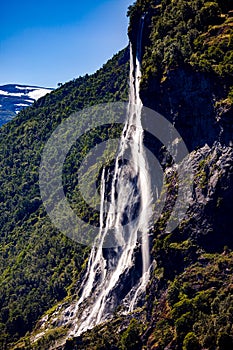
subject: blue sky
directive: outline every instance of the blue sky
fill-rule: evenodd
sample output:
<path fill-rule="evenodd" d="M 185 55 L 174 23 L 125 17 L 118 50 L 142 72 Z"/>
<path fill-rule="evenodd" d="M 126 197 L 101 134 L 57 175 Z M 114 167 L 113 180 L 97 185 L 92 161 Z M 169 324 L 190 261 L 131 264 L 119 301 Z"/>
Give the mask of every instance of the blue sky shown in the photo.
<path fill-rule="evenodd" d="M 0 9 L 1 13 L 0 32 L 0 85 L 11 83 L 26 84 L 50 87 L 56 87 L 57 83 L 68 81 L 81 75 L 94 72 L 104 64 L 114 54 L 127 45 L 128 40 L 127 35 L 128 20 L 126 16 L 128 6 L 133 3 L 133 0 L 26 0 L 19 1 L 1 1 Z"/>

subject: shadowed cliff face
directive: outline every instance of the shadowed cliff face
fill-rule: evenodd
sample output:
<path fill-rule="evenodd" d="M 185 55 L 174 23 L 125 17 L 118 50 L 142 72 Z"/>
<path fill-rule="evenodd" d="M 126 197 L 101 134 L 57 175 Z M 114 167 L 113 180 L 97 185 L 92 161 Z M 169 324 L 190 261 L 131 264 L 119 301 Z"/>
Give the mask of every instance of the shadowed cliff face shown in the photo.
<path fill-rule="evenodd" d="M 194 174 L 193 192 L 189 204 L 189 208 L 181 224 L 172 232 L 166 232 L 166 221 L 161 217 L 153 229 L 153 241 L 152 256 L 156 264 L 154 273 L 147 287 L 147 298 L 143 309 L 125 317 L 117 318 L 112 322 L 94 330 L 89 334 L 84 334 L 82 339 L 73 340 L 72 345 L 79 344 L 86 350 L 97 344 L 103 349 L 142 349 L 165 350 L 196 349 L 221 350 L 232 349 L 233 340 L 232 323 L 232 280 L 233 218 L 231 212 L 233 197 L 233 115 L 232 102 L 228 96 L 232 85 L 231 67 L 225 65 L 227 56 L 232 49 L 231 44 L 224 46 L 221 31 L 228 36 L 230 32 L 226 25 L 221 28 L 223 21 L 227 21 L 231 18 L 221 11 L 220 4 L 227 12 L 232 5 L 228 2 L 217 1 L 207 2 L 203 0 L 185 1 L 178 0 L 172 1 L 138 0 L 129 12 L 130 18 L 129 35 L 135 55 L 136 39 L 141 16 L 145 16 L 145 25 L 142 39 L 143 47 L 143 72 L 140 95 L 144 106 L 148 107 L 160 113 L 175 126 L 185 142 L 190 152 L 189 158 Z M 149 135 L 145 134 L 145 142 L 147 147 L 157 155 L 164 169 L 168 166 L 175 174 L 175 170 L 168 160 L 168 155 L 160 143 Z M 169 216 L 176 198 L 176 176 L 171 176 L 168 183 L 166 204 L 163 213 L 163 217 Z M 199 60 L 199 49 L 194 42 L 206 37 L 208 44 L 201 54 L 205 56 L 206 61 Z M 218 41 L 223 53 L 218 57 L 215 51 L 215 44 L 211 47 L 210 40 Z M 208 32 L 214 28 L 215 32 L 214 38 Z M 193 53 L 197 54 L 194 59 L 199 62 L 194 64 Z"/>
<path fill-rule="evenodd" d="M 211 148 L 207 145 L 191 153 L 190 157 L 194 173 L 194 183 L 193 194 L 189 210 L 186 215 L 185 224 L 180 227 L 177 236 L 189 238 L 193 239 L 194 241 L 208 252 L 222 252 L 225 246 L 233 248 L 233 238 L 232 234 L 233 220 L 231 213 L 231 204 L 233 200 L 233 152 L 231 147 L 222 146 L 221 144 L 216 142 Z"/>
<path fill-rule="evenodd" d="M 139 0 L 131 11 L 131 20 L 129 30 L 130 39 L 135 43 L 135 33 L 138 27 L 138 18 L 140 13 L 145 14 L 145 27 L 142 40 L 143 44 L 143 73 L 141 87 L 141 97 L 143 105 L 157 111 L 173 124 L 182 137 L 190 153 L 190 159 L 195 175 L 194 188 L 189 210 L 187 214 L 186 223 L 180 227 L 173 233 L 174 239 L 182 239 L 191 237 L 194 241 L 208 251 L 221 251 L 225 244 L 233 248 L 232 226 L 233 222 L 230 210 L 233 197 L 232 159 L 233 131 L 233 109 L 229 94 L 233 85 L 231 69 L 223 55 L 212 53 L 216 51 L 210 42 L 222 49 L 226 57 L 230 56 L 233 48 L 231 43 L 232 31 L 232 25 L 231 5 L 222 9 L 222 2 L 217 0 L 210 6 L 203 1 L 188 2 L 184 7 L 183 1 L 177 0 L 172 3 L 168 1 L 146 1 L 142 5 Z M 150 149 L 159 154 L 160 161 L 166 166 L 167 160 L 162 157 L 161 144 L 146 134 L 145 141 Z M 204 58 L 210 56 L 209 62 L 203 61 L 198 57 L 202 54 Z M 163 227 L 158 225 L 155 231 L 163 231 Z M 204 38 L 202 46 L 196 45 Z M 169 212 L 169 202 L 164 210 Z M 175 199 L 170 194 L 170 203 Z M 198 64 L 194 65 L 194 55 Z M 222 73 L 226 68 L 226 73 Z"/>
<path fill-rule="evenodd" d="M 160 113 L 174 124 L 186 143 L 190 152 L 191 151 L 206 144 L 210 146 L 216 141 L 220 141 L 225 146 L 231 145 L 233 128 L 232 124 L 233 110 L 232 106 L 233 72 L 232 66 L 233 52 L 233 28 L 232 4 L 226 1 L 216 0 L 210 3 L 203 0 L 185 1 L 152 0 L 138 1 L 129 10 L 130 19 L 129 36 L 134 48 L 136 44 L 135 33 L 137 33 L 141 14 L 145 15 L 145 23 L 142 41 L 143 45 L 141 96 L 144 105 Z"/>
<path fill-rule="evenodd" d="M 147 89 L 142 91 L 142 99 L 144 104 L 160 113 L 173 123 L 183 138 L 190 152 L 198 147 L 202 147 L 206 144 L 211 146 L 215 141 L 219 141 L 225 145 L 231 145 L 233 138 L 233 121 L 231 117 L 233 114 L 232 108 L 226 106 L 225 109 L 216 108 L 216 102 L 224 98 L 225 93 L 223 82 L 208 74 L 197 72 L 187 66 L 168 71 L 166 79 L 162 83 L 156 79 L 150 79 L 148 85 Z"/>
<path fill-rule="evenodd" d="M 178 314 L 180 318 L 175 314 L 177 304 L 166 295 L 175 296 L 175 289 L 166 288 L 166 280 L 174 281 L 183 280 L 176 291 L 180 294 L 184 283 L 184 294 L 189 296 L 188 289 L 197 284 L 195 288 L 198 294 L 203 289 L 206 294 L 206 300 L 200 301 L 197 310 L 202 310 L 206 301 L 210 307 L 217 293 L 224 295 L 222 302 L 228 304 L 231 292 L 225 291 L 220 282 L 217 286 L 211 274 L 211 269 L 216 269 L 217 253 L 223 253 L 224 247 L 233 248 L 232 220 L 233 182 L 233 155 L 232 150 L 233 128 L 233 110 L 231 105 L 226 101 L 229 89 L 232 84 L 232 79 L 220 77 L 213 72 L 201 72 L 186 63 L 180 63 L 175 67 L 169 68 L 164 77 L 153 75 L 149 76 L 141 91 L 142 100 L 145 105 L 159 112 L 174 124 L 184 140 L 191 153 L 190 157 L 194 172 L 194 187 L 189 209 L 183 222 L 171 235 L 161 234 L 164 226 L 158 224 L 155 234 L 154 256 L 159 266 L 163 271 L 162 285 L 156 287 L 156 277 L 151 283 L 148 301 L 148 309 L 153 311 L 149 314 L 152 320 L 145 336 L 144 340 L 147 344 L 148 349 L 176 349 L 185 348 L 184 344 L 188 341 L 188 332 L 192 332 L 193 340 L 197 349 L 205 348 L 228 349 L 232 347 L 232 331 L 228 331 L 222 336 L 220 331 L 212 329 L 207 315 L 210 311 L 204 311 L 203 317 L 206 321 L 206 328 L 195 325 L 202 320 L 197 315 L 189 317 L 190 307 Z M 199 266 L 202 254 L 207 252 L 215 255 L 214 261 L 204 262 L 204 266 L 195 279 L 191 278 L 193 266 Z M 219 264 L 219 274 L 216 280 L 220 281 L 226 277 L 226 285 L 231 283 L 230 272 L 226 258 L 219 255 L 224 261 L 224 268 Z M 233 322 L 226 318 L 224 325 L 217 321 L 226 330 Z M 189 328 L 181 330 L 180 326 L 182 317 Z M 208 295 L 208 289 L 216 289 L 216 294 Z M 153 300 L 159 300 L 159 306 L 153 307 Z M 182 297 L 173 300 L 182 304 Z M 176 331 L 176 338 L 171 334 Z"/>
<path fill-rule="evenodd" d="M 221 334 L 221 328 L 231 327 L 233 322 L 230 316 L 223 321 L 212 311 L 215 300 L 221 293 L 221 286 L 231 283 L 230 270 L 232 272 L 231 255 L 227 250 L 233 248 L 231 204 L 233 200 L 233 156 L 232 143 L 233 139 L 232 108 L 228 98 L 231 81 L 230 77 L 224 77 L 212 71 L 198 69 L 190 64 L 176 52 L 173 60 L 167 65 L 165 55 L 170 52 L 165 43 L 161 51 L 161 57 L 156 61 L 153 52 L 157 50 L 153 36 L 159 36 L 166 41 L 166 35 L 162 34 L 154 35 L 155 22 L 154 17 L 162 15 L 160 5 L 164 7 L 184 3 L 180 1 L 149 1 L 137 1 L 135 7 L 130 10 L 130 21 L 129 36 L 133 46 L 134 58 L 136 54 L 137 35 L 141 16 L 146 20 L 142 37 L 143 53 L 142 65 L 143 73 L 140 94 L 143 105 L 157 111 L 175 126 L 189 149 L 189 161 L 194 171 L 194 182 L 188 210 L 180 225 L 172 232 L 166 232 L 166 219 L 172 211 L 177 196 L 175 176 L 170 176 L 168 183 L 166 204 L 163 210 L 163 217 L 159 218 L 152 230 L 151 256 L 154 260 L 154 271 L 147 287 L 147 297 L 142 309 L 127 315 L 118 314 L 111 322 L 103 324 L 78 338 L 66 343 L 64 349 L 72 348 L 76 345 L 86 349 L 98 347 L 102 349 L 141 349 L 143 345 L 148 349 L 158 350 L 171 349 L 226 349 L 216 344 L 227 342 L 231 345 L 233 340 L 232 330 L 226 336 Z M 169 167 L 175 175 L 176 170 L 171 164 L 168 154 L 159 141 L 145 132 L 145 144 L 159 158 L 164 170 Z M 123 293 L 141 263 L 137 257 L 134 271 L 124 276 L 114 292 L 119 296 Z M 206 16 L 205 28 L 197 21 L 195 39 L 201 34 L 201 30 L 206 31 L 213 18 Z M 220 303 L 219 310 L 226 305 L 231 306 L 230 291 L 226 288 Z M 197 20 L 200 10 L 205 10 L 204 1 L 193 1 L 201 6 L 195 10 Z M 190 8 L 182 9 L 188 17 L 192 2 L 187 2 Z M 218 21 L 218 14 L 214 11 L 213 19 Z M 222 325 L 214 330 L 213 323 Z M 210 11 L 217 9 L 214 4 Z M 205 325 L 200 324 L 205 319 Z M 191 61 L 191 52 L 188 57 Z M 165 27 L 167 21 L 160 29 Z"/>
<path fill-rule="evenodd" d="M 172 122 L 180 133 L 187 145 L 190 152 L 197 147 L 201 147 L 206 144 L 211 145 L 217 140 L 226 145 L 231 145 L 233 128 L 232 124 L 233 108 L 229 104 L 220 101 L 225 101 L 227 96 L 227 89 L 223 80 L 214 74 L 208 73 L 198 72 L 187 65 L 183 65 L 179 67 L 168 71 L 166 76 L 162 83 L 158 77 L 148 78 L 148 85 L 141 93 L 144 105 L 157 111 L 167 118 L 168 120 Z"/>

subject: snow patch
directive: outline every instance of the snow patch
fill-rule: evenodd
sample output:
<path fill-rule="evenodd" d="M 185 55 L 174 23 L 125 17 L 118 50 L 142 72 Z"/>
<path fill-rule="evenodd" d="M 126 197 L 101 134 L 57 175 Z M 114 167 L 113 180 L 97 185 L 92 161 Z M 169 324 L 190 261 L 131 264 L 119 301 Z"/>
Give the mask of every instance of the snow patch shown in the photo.
<path fill-rule="evenodd" d="M 36 88 L 31 87 L 21 86 L 15 86 L 16 89 L 21 90 L 33 90 Z"/>
<path fill-rule="evenodd" d="M 0 95 L 15 97 L 26 97 L 33 100 L 33 101 L 37 100 L 42 97 L 48 93 L 49 93 L 53 90 L 52 89 L 42 88 L 38 88 L 22 87 L 16 86 L 16 88 L 20 90 L 24 90 L 24 92 L 15 93 L 11 93 L 3 90 L 0 90 Z M 32 102 L 31 100 L 30 103 Z"/>
<path fill-rule="evenodd" d="M 22 93 L 10 93 L 6 91 L 0 90 L 0 95 L 10 96 L 21 97 L 25 95 Z"/>
<path fill-rule="evenodd" d="M 30 104 L 18 103 L 20 104 L 15 104 L 15 106 L 20 107 L 28 107 L 29 105 Z"/>
<path fill-rule="evenodd" d="M 46 95 L 47 94 L 53 90 L 43 89 L 36 89 L 32 91 L 31 91 L 27 94 L 29 98 L 31 98 L 35 100 L 37 100 L 42 97 Z"/>

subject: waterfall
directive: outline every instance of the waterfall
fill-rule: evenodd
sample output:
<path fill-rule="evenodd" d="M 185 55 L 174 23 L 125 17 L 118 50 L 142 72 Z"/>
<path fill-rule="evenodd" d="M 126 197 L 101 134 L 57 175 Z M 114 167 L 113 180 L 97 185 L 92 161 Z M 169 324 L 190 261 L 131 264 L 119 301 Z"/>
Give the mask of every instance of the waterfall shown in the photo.
<path fill-rule="evenodd" d="M 133 294 L 127 307 L 127 311 L 133 311 L 138 297 L 145 289 L 149 276 L 150 259 L 148 233 L 152 214 L 151 209 L 152 196 L 151 192 L 150 175 L 144 150 L 143 139 L 144 134 L 141 122 L 142 107 L 143 107 L 139 92 L 141 75 L 141 52 L 144 21 L 144 15 L 141 19 L 138 34 L 136 57 L 134 57 L 132 45 L 130 45 L 130 90 L 127 120 L 121 138 L 120 145 L 111 184 L 110 203 L 107 203 L 106 187 L 107 169 L 103 169 L 101 181 L 101 198 L 100 227 L 99 234 L 92 249 L 82 287 L 81 296 L 75 307 L 74 314 L 79 314 L 75 329 L 71 332 L 76 336 L 111 317 L 117 306 L 121 305 L 126 297 Z M 136 253 L 139 249 L 141 256 L 139 260 L 141 268 L 135 269 Z M 105 242 L 110 239 L 112 243 L 112 248 L 106 248 Z M 123 283 L 130 279 L 130 283 Z M 108 210 L 105 215 L 107 206 Z"/>

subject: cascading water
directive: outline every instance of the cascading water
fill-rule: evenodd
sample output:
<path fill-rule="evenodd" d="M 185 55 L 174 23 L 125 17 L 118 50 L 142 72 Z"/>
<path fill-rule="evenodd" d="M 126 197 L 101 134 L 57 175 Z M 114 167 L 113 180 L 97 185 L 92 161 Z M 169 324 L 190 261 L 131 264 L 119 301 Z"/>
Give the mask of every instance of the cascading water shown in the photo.
<path fill-rule="evenodd" d="M 143 130 L 141 122 L 142 104 L 139 93 L 141 74 L 141 52 L 144 21 L 144 15 L 140 22 L 137 45 L 136 57 L 134 59 L 132 44 L 130 58 L 130 93 L 127 119 L 122 136 L 111 185 L 111 198 L 107 214 L 105 212 L 107 207 L 106 184 L 107 170 L 103 169 L 101 184 L 101 208 L 100 231 L 90 256 L 80 298 L 74 310 L 74 315 L 80 314 L 75 329 L 71 332 L 75 335 L 79 335 L 86 330 L 110 318 L 117 306 L 124 302 L 127 295 L 131 295 L 126 311 L 133 311 L 138 297 L 145 289 L 149 276 L 150 259 L 148 234 L 150 221 L 152 215 L 151 208 L 152 196 L 151 191 L 150 176 L 143 144 Z M 135 272 L 135 252 L 139 249 L 141 250 L 141 269 L 140 274 Z M 112 242 L 112 248 L 105 248 L 105 243 L 110 238 Z M 122 286 L 127 279 L 131 281 Z M 139 248 L 139 240 L 141 244 Z"/>

